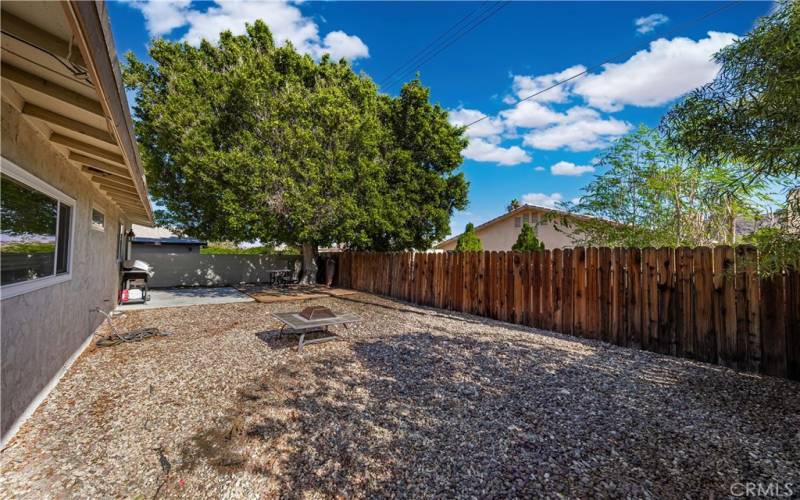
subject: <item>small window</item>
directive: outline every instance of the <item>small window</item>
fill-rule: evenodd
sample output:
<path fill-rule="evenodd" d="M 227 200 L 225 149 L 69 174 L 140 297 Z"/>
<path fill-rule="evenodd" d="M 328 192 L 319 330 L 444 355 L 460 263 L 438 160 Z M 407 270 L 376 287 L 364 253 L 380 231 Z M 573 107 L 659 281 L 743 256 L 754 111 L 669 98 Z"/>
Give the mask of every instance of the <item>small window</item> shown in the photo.
<path fill-rule="evenodd" d="M 530 221 L 530 216 L 528 214 L 524 214 L 526 215 L 523 215 L 523 223 L 529 223 Z"/>
<path fill-rule="evenodd" d="M 0 175 L 0 252 L 2 256 L 0 263 L 0 284 L 3 298 L 20 294 L 44 286 L 69 279 L 71 264 L 71 240 L 74 200 L 3 158 L 2 163 L 3 171 Z"/>
<path fill-rule="evenodd" d="M 522 221 L 521 217 L 515 217 L 515 227 L 518 228 L 522 226 Z"/>
<path fill-rule="evenodd" d="M 94 207 L 91 212 L 91 229 L 103 232 L 105 227 L 104 218 L 104 213 Z"/>

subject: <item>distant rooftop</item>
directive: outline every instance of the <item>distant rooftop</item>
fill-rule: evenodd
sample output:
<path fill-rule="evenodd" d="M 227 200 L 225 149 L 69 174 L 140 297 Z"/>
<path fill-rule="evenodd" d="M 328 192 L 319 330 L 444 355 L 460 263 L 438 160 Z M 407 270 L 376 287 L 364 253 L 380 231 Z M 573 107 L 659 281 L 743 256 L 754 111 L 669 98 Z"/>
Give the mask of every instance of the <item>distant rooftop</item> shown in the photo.
<path fill-rule="evenodd" d="M 185 238 L 166 228 L 149 227 L 133 224 L 132 229 L 134 233 L 133 243 L 145 244 L 180 245 L 196 245 L 207 246 L 207 241 L 191 238 Z"/>

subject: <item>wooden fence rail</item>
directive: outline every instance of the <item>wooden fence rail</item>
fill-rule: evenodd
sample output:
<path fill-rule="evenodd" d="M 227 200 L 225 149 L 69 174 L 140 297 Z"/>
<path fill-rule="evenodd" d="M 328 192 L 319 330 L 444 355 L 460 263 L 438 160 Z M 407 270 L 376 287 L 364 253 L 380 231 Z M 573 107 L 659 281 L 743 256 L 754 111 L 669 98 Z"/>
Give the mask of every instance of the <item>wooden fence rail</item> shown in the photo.
<path fill-rule="evenodd" d="M 459 311 L 616 344 L 694 359 L 800 381 L 800 273 L 793 271 L 767 278 L 759 278 L 757 253 L 752 247 L 719 247 L 712 248 L 580 248 L 547 250 L 540 252 L 391 253 L 349 252 L 339 254 L 336 281 L 339 286 L 387 296 L 422 305 Z"/>

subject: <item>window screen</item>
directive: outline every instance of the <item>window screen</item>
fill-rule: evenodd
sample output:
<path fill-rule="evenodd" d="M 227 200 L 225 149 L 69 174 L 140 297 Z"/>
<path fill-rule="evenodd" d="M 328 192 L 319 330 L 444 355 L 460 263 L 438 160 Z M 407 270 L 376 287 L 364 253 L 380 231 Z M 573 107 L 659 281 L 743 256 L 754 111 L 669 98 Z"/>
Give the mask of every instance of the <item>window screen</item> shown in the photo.
<path fill-rule="evenodd" d="M 515 217 L 515 227 L 521 227 L 522 223 L 521 221 L 521 217 Z"/>

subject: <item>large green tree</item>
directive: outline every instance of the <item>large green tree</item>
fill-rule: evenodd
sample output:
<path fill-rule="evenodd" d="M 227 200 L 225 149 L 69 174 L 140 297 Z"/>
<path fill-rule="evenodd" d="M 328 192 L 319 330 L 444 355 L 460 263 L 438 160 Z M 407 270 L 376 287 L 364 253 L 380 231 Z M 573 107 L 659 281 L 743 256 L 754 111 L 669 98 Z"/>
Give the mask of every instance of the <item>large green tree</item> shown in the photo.
<path fill-rule="evenodd" d="M 449 125 L 445 111 L 429 102 L 428 91 L 416 80 L 406 84 L 398 98 L 381 95 L 370 78 L 355 73 L 346 61 L 331 61 L 327 56 L 318 61 L 297 52 L 290 43 L 277 48 L 265 23 L 256 20 L 241 37 L 222 32 L 218 45 L 203 41 L 198 48 L 185 43 L 154 40 L 149 51 L 153 64 L 145 63 L 128 53 L 124 79 L 128 88 L 136 91 L 135 124 L 152 196 L 164 209 L 157 212 L 158 221 L 189 235 L 236 242 L 259 239 L 265 244 L 282 243 L 303 247 L 306 282 L 316 274 L 314 259 L 318 245 L 340 244 L 348 247 L 382 249 L 425 248 L 448 233 L 451 212 L 466 207 L 467 184 L 462 174 L 455 173 L 463 158 L 459 155 L 466 142 L 461 129 Z"/>
<path fill-rule="evenodd" d="M 716 54 L 715 59 L 722 68 L 712 82 L 692 92 L 665 117 L 661 126 L 673 144 L 702 163 L 709 164 L 737 163 L 744 166 L 729 186 L 738 187 L 768 182 L 775 188 L 783 185 L 788 195 L 778 212 L 776 227 L 765 228 L 748 237 L 748 241 L 757 245 L 761 253 L 760 268 L 767 275 L 788 266 L 797 266 L 800 246 L 800 197 L 796 196 L 800 171 L 800 1 L 782 0 L 775 3 L 772 12 L 758 21 L 752 31 Z"/>
<path fill-rule="evenodd" d="M 603 156 L 600 165 L 605 171 L 586 186 L 578 202 L 565 207 L 571 212 L 593 216 L 589 218 L 561 218 L 560 222 L 576 231 L 577 237 L 587 244 L 637 247 L 688 246 L 737 243 L 736 219 L 757 217 L 769 199 L 766 193 L 766 184 L 760 181 L 741 183 L 740 166 L 730 164 L 702 165 L 670 145 L 659 132 L 643 126 L 634 132 L 619 139 Z"/>
<path fill-rule="evenodd" d="M 715 79 L 710 83 L 692 92 L 666 116 L 663 125 L 670 138 L 687 151 L 709 163 L 737 162 L 747 165 L 746 178 L 800 174 L 800 29 L 800 1 L 784 0 L 777 3 L 773 13 L 760 19 L 751 32 L 715 54 L 714 58 L 721 68 Z"/>

